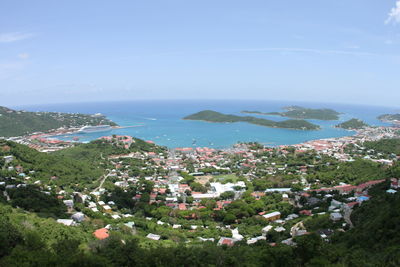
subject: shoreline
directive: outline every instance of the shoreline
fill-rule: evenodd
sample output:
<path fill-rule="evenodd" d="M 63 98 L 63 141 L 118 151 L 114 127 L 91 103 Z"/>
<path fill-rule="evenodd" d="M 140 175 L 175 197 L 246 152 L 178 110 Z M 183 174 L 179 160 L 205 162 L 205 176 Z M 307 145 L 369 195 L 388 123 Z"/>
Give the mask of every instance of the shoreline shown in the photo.
<path fill-rule="evenodd" d="M 81 142 L 79 136 L 71 136 L 82 134 L 77 131 L 81 128 L 76 128 L 60 129 L 54 129 L 44 133 L 35 133 L 25 136 L 5 138 L 4 139 L 21 143 L 28 145 L 40 151 L 45 151 L 45 152 L 67 148 L 77 143 L 86 143 L 97 139 L 98 138 Z M 229 150 L 239 143 L 249 143 L 254 142 L 270 148 L 277 147 L 303 146 L 312 143 L 330 141 L 336 142 L 341 141 L 349 142 L 349 140 L 355 141 L 356 140 L 369 140 L 373 133 L 388 131 L 398 131 L 400 128 L 396 124 L 391 126 L 373 126 L 354 130 L 346 129 L 342 129 L 349 133 L 339 137 L 313 138 L 292 144 L 274 144 L 274 142 L 267 141 L 263 142 L 258 140 L 256 141 L 242 141 L 238 140 L 234 143 L 224 146 L 215 146 L 215 141 L 212 145 L 211 148 L 218 150 Z M 194 148 L 208 147 L 207 145 L 201 146 L 186 145 L 180 146 L 174 146 L 162 145 L 171 149 L 188 148 Z M 133 128 L 138 127 L 142 127 L 145 125 L 141 124 L 142 125 L 118 126 L 112 126 L 112 130 L 117 129 Z M 70 135 L 72 140 L 62 140 L 58 138 L 64 135 Z M 232 123 L 230 122 L 213 122 L 202 120 L 191 120 L 194 121 L 202 121 L 212 123 Z M 268 127 L 269 128 L 292 130 L 299 130 L 297 129 Z M 113 136 L 109 133 L 105 133 L 104 136 Z M 182 119 L 186 121 L 191 119 Z M 372 139 L 378 138 L 377 136 Z"/>
<path fill-rule="evenodd" d="M 245 112 L 241 111 L 240 113 L 245 114 L 253 114 L 263 116 L 267 116 L 283 118 L 289 119 L 300 120 L 314 120 L 327 122 L 332 121 L 337 121 L 341 118 L 335 119 L 328 119 L 330 120 L 324 119 L 307 118 L 303 118 L 291 117 L 278 114 L 271 114 L 259 112 L 260 113 L 252 112 Z M 340 113 L 343 114 L 345 113 Z"/>
<path fill-rule="evenodd" d="M 56 137 L 62 135 L 67 135 L 82 134 L 82 133 L 78 131 L 82 128 L 70 128 L 65 132 L 63 132 L 49 135 L 49 137 Z M 136 127 L 142 127 L 145 125 L 134 125 L 130 126 L 111 126 L 112 130 L 117 129 L 133 128 Z M 110 130 L 106 130 L 108 131 L 104 131 L 105 132 L 112 131 Z M 102 132 L 103 131 L 98 131 L 98 132 Z M 95 133 L 94 131 L 93 133 Z"/>
<path fill-rule="evenodd" d="M 262 144 L 263 146 L 272 148 L 279 147 L 283 147 L 298 146 L 313 142 L 331 140 L 340 140 L 340 138 L 351 138 L 356 136 L 360 133 L 358 131 L 354 131 L 348 130 L 350 132 L 355 132 L 354 134 L 341 137 L 335 137 L 316 139 L 312 139 L 299 143 L 293 144 L 289 144 L 273 145 L 272 143 L 268 144 L 265 144 L 269 142 L 260 142 L 254 141 L 253 142 Z M 57 136 L 59 136 L 63 134 L 53 135 L 48 135 L 44 134 L 43 137 L 48 138 L 50 139 L 48 140 L 56 140 L 61 144 L 63 143 L 68 145 L 65 147 L 60 149 L 68 148 L 66 147 L 68 147 L 75 143 L 80 143 L 82 144 L 87 142 L 79 141 L 80 140 L 66 141 L 58 139 L 57 140 Z M 212 149 L 223 151 L 227 151 L 233 149 L 236 144 L 241 143 L 248 143 L 253 141 L 245 142 L 237 141 L 238 142 L 225 147 L 215 148 Z M 201 148 L 206 147 L 204 148 L 209 148 L 206 146 L 181 146 L 177 147 L 168 147 L 169 149 L 173 149 L 173 150 L 177 149 L 188 148 L 189 147 L 193 149 Z M 141 127 L 139 126 L 116 126 L 112 128 L 119 129 L 124 128 Z M 73 134 L 77 132 L 75 131 L 76 132 L 72 132 L 64 133 L 65 134 Z M 97 140 L 98 139 L 94 139 L 90 141 Z M 104 135 L 107 136 L 113 136 L 111 135 Z"/>
<path fill-rule="evenodd" d="M 314 142 L 325 141 L 339 141 L 345 138 L 345 141 L 349 141 L 349 139 L 357 139 L 366 138 L 367 136 L 366 132 L 372 131 L 376 130 L 391 129 L 397 130 L 397 127 L 389 126 L 377 126 L 375 127 L 369 127 L 355 130 L 345 129 L 349 133 L 349 135 L 344 136 L 340 137 L 331 137 L 307 140 L 299 143 L 292 144 L 288 144 L 274 145 L 271 142 L 268 146 L 267 142 L 261 142 L 253 141 L 245 142 L 237 141 L 237 143 L 229 145 L 229 146 L 221 148 L 214 148 L 212 149 L 224 151 L 232 149 L 236 144 L 241 143 L 250 143 L 252 142 L 261 144 L 267 147 L 284 147 L 299 146 L 307 144 Z M 194 149 L 198 148 L 202 148 L 202 146 L 180 146 L 178 147 L 167 147 L 170 149 L 180 149 L 189 147 Z M 116 129 L 121 128 L 140 127 L 138 126 L 130 126 L 126 127 L 116 127 Z M 74 143 L 84 143 L 78 141 Z M 350 135 L 350 132 L 354 133 Z M 206 147 L 208 146 L 203 146 Z"/>

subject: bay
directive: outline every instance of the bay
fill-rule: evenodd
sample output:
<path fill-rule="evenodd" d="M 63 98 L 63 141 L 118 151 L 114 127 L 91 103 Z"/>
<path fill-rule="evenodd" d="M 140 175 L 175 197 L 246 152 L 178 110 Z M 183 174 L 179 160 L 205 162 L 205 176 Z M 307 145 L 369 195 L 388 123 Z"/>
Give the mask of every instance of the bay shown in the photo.
<path fill-rule="evenodd" d="M 390 125 L 376 120 L 377 116 L 386 113 L 393 113 L 397 111 L 395 107 L 386 107 L 325 103 L 282 101 L 234 100 L 139 100 L 137 101 L 115 102 L 83 103 L 53 104 L 42 105 L 20 106 L 15 108 L 31 111 L 47 111 L 94 114 L 101 113 L 122 126 L 139 126 L 130 128 L 114 129 L 108 132 L 102 132 L 78 134 L 59 136 L 60 140 L 71 140 L 77 136 L 81 142 L 88 142 L 105 135 L 128 135 L 147 140 L 151 140 L 158 144 L 172 148 L 181 147 L 200 147 L 227 148 L 239 142 L 258 142 L 271 146 L 296 144 L 311 140 L 346 136 L 355 134 L 355 132 L 332 127 L 339 123 L 352 118 L 359 118 L 372 125 Z M 343 113 L 337 121 L 308 120 L 321 126 L 321 130 L 310 131 L 270 128 L 244 123 L 211 123 L 200 121 L 181 120 L 186 116 L 199 111 L 208 109 L 230 114 L 245 115 L 240 113 L 241 110 L 255 110 L 263 112 L 281 111 L 284 106 L 297 105 L 312 108 L 331 108 Z M 288 119 L 276 116 L 250 115 L 278 121 Z"/>

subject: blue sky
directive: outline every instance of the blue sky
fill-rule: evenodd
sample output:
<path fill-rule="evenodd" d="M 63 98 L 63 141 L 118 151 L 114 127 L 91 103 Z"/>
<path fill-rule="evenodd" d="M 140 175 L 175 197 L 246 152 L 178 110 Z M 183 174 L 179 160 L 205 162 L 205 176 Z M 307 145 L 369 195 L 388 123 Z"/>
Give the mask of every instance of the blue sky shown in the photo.
<path fill-rule="evenodd" d="M 139 99 L 259 99 L 315 101 L 399 106 L 400 92 L 400 1 L 392 0 L 274 1 L 260 0 L 242 1 L 232 0 L 192 1 L 188 0 L 104 1 L 38 1 L 1 0 L 0 5 L 0 105 L 11 105 Z"/>

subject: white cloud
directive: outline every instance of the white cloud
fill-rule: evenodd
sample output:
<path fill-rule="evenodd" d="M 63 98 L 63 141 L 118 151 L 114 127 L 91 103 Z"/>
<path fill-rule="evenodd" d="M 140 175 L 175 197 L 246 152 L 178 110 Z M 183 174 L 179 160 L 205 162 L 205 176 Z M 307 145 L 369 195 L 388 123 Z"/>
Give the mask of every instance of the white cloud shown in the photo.
<path fill-rule="evenodd" d="M 395 7 L 392 8 L 389 13 L 387 20 L 386 19 L 385 24 L 391 23 L 400 23 L 400 0 L 397 0 Z"/>
<path fill-rule="evenodd" d="M 34 34 L 30 33 L 13 32 L 11 33 L 0 33 L 0 43 L 9 43 L 18 41 L 30 38 L 34 36 Z"/>
<path fill-rule="evenodd" d="M 27 53 L 20 53 L 22 54 L 18 54 L 18 58 L 23 59 L 27 59 L 31 56 Z"/>

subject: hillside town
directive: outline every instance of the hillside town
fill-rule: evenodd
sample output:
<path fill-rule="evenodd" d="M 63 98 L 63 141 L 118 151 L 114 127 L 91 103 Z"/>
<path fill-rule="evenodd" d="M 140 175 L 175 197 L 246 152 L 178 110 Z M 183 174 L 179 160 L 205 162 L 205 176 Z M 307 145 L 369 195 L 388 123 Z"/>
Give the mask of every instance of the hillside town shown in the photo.
<path fill-rule="evenodd" d="M 97 219 L 102 221 L 101 227 L 93 230 L 93 236 L 98 239 L 106 239 L 112 231 L 125 231 L 154 241 L 169 240 L 184 242 L 215 242 L 219 245 L 231 246 L 237 242 L 255 243 L 266 239 L 272 246 L 278 242 L 288 245 L 296 245 L 292 238 L 313 232 L 313 219 L 325 221 L 326 228 L 318 230 L 318 234 L 326 241 L 336 231 L 346 231 L 352 227 L 350 216 L 353 209 L 370 200 L 369 189 L 374 185 L 385 183 L 387 179 L 367 179 L 361 183 L 356 180 L 351 183 L 340 181 L 326 182 L 318 177 L 318 169 L 356 161 L 361 159 L 385 166 L 391 166 L 399 160 L 400 155 L 379 153 L 364 147 L 362 143 L 398 137 L 398 127 L 375 127 L 361 130 L 354 136 L 317 140 L 291 146 L 267 147 L 254 143 L 239 143 L 228 149 L 219 150 L 205 147 L 191 147 L 171 149 L 162 148 L 159 152 L 147 151 L 137 151 L 120 154 L 112 154 L 102 158 L 103 164 L 108 166 L 105 174 L 96 181 L 96 187 L 84 186 L 74 190 L 49 184 L 37 178 L 31 179 L 35 172 L 35 166 L 28 169 L 13 163 L 18 162 L 11 154 L 3 156 L 4 164 L 3 168 L 18 175 L 4 178 L 0 183 L 5 198 L 11 200 L 8 191 L 33 185 L 38 186 L 44 194 L 53 194 L 67 206 L 68 218 L 58 218 L 57 222 L 72 227 Z M 38 150 L 51 152 L 53 148 L 67 148 L 75 145 L 46 138 L 40 134 L 10 140 Z M 134 146 L 136 142 L 131 136 L 103 136 L 99 141 L 127 150 Z M 399 179 L 390 176 L 390 186 L 386 194 L 395 194 L 399 187 Z"/>

